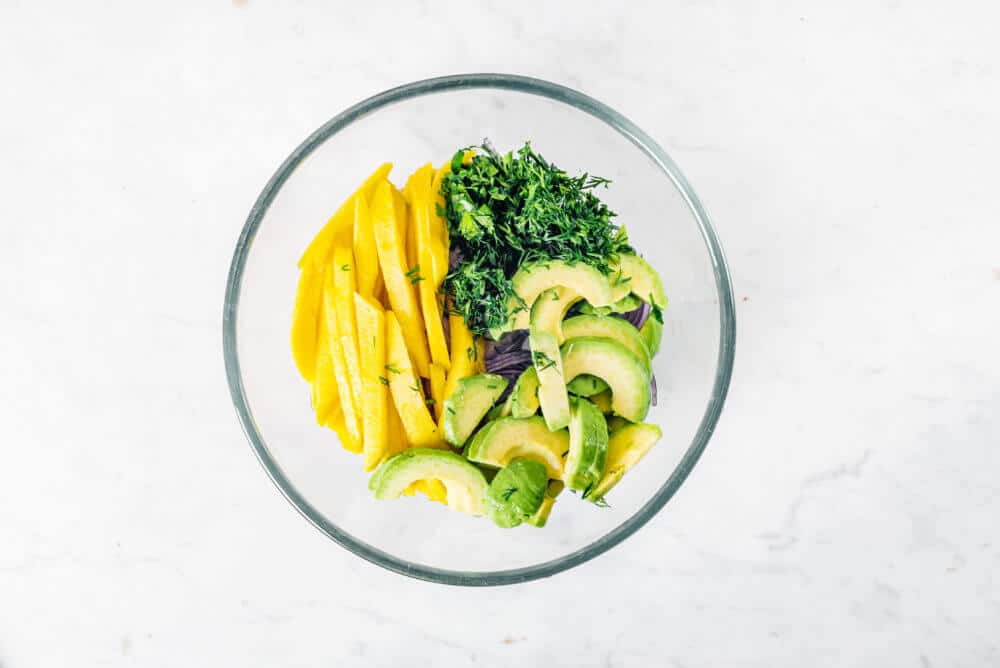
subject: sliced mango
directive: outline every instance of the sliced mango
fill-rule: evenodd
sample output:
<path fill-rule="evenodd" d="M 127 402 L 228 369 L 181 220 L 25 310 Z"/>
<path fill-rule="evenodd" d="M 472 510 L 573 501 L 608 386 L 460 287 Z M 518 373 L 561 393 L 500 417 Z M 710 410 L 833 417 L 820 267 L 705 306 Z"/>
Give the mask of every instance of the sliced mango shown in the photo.
<path fill-rule="evenodd" d="M 387 450 L 388 440 L 388 387 L 384 381 L 386 360 L 385 316 L 383 308 L 371 299 L 355 293 L 354 299 L 357 321 L 359 354 L 361 370 L 362 392 L 358 403 L 361 410 L 363 440 L 364 468 L 367 472 L 372 470 L 381 462 Z"/>
<path fill-rule="evenodd" d="M 327 338 L 344 418 L 345 430 L 349 437 L 348 441 L 344 442 L 344 447 L 354 452 L 361 452 L 362 448 L 361 426 L 358 420 L 358 412 L 351 380 L 345 357 L 338 321 L 337 311 L 340 306 L 334 284 L 334 271 L 328 271 L 325 276 L 324 287 L 324 317 L 327 333 Z"/>
<path fill-rule="evenodd" d="M 433 168 L 429 162 L 417 170 L 409 177 L 403 189 L 402 193 L 409 207 L 410 215 L 407 221 L 405 239 L 406 237 L 406 254 L 407 262 L 410 268 L 417 266 L 420 262 L 419 251 L 418 232 L 413 213 L 415 204 L 415 199 L 429 186 L 430 180 L 433 176 Z"/>
<path fill-rule="evenodd" d="M 345 201 L 313 239 L 307 247 L 299 261 L 298 266 L 304 268 L 310 264 L 321 266 L 325 265 L 329 262 L 335 240 L 342 235 L 345 228 L 345 223 L 353 222 L 354 212 L 354 197 L 361 195 L 370 198 L 372 191 L 377 184 L 385 180 L 392 168 L 392 163 L 384 163 L 369 176 L 355 192 Z"/>
<path fill-rule="evenodd" d="M 401 325 L 393 312 L 389 310 L 386 314 L 387 355 L 386 368 L 390 391 L 409 443 L 416 447 L 445 447 L 436 423 L 429 413 L 420 384 L 411 363 Z"/>
<path fill-rule="evenodd" d="M 335 410 L 340 410 L 340 404 L 338 388 L 333 366 L 333 362 L 329 346 L 327 329 L 325 319 L 321 318 L 319 322 L 320 337 L 317 343 L 316 365 L 312 385 L 312 402 L 318 425 L 326 425 Z"/>
<path fill-rule="evenodd" d="M 440 420 L 444 407 L 444 392 L 447 376 L 447 370 L 442 366 L 432 362 L 430 368 L 430 377 L 431 397 L 433 401 L 434 412 L 436 419 Z"/>
<path fill-rule="evenodd" d="M 444 484 L 438 479 L 422 479 L 413 482 L 404 489 L 402 493 L 409 496 L 413 496 L 418 492 L 422 493 L 430 500 L 442 503 L 447 505 L 447 490 Z"/>
<path fill-rule="evenodd" d="M 388 392 L 388 440 L 386 454 L 384 460 L 410 447 L 405 430 L 403 427 L 401 418 L 393 400 L 391 392 Z"/>
<path fill-rule="evenodd" d="M 400 325 L 407 349 L 420 376 L 429 377 L 430 358 L 426 340 L 423 318 L 418 303 L 415 287 L 411 279 L 413 273 L 406 264 L 405 253 L 405 237 L 400 235 L 400 218 L 405 219 L 405 205 L 401 196 L 389 182 L 383 180 L 376 188 L 371 203 L 371 212 L 379 260 L 390 304 Z"/>
<path fill-rule="evenodd" d="M 438 231 L 440 220 L 432 211 L 430 184 L 419 178 L 412 186 L 411 194 L 410 221 L 411 227 L 416 228 L 416 239 L 419 273 L 414 279 L 418 281 L 417 285 L 423 319 L 425 324 L 431 360 L 447 369 L 450 365 L 448 345 L 446 341 L 441 313 L 442 296 L 438 293 L 447 269 L 447 252 L 441 265 L 441 255 L 438 249 L 440 242 Z"/>
<path fill-rule="evenodd" d="M 308 265 L 300 274 L 293 311 L 293 319 L 291 333 L 291 346 L 295 363 L 302 377 L 308 382 L 312 382 L 316 371 L 319 330 L 319 323 L 323 297 L 323 271 Z"/>
<path fill-rule="evenodd" d="M 356 276 L 357 290 L 360 294 L 366 297 L 373 297 L 379 281 L 379 269 L 377 252 L 367 197 L 358 196 L 354 198 L 353 251 L 357 268 Z"/>
<path fill-rule="evenodd" d="M 356 271 L 352 248 L 348 245 L 335 244 L 332 267 L 327 270 L 333 274 L 337 305 L 336 310 L 339 335 L 355 401 L 355 406 L 362 406 L 363 389 L 358 348 L 357 327 L 354 298 L 356 283 L 355 279 Z M 361 419 L 359 414 L 359 427 L 361 424 Z"/>

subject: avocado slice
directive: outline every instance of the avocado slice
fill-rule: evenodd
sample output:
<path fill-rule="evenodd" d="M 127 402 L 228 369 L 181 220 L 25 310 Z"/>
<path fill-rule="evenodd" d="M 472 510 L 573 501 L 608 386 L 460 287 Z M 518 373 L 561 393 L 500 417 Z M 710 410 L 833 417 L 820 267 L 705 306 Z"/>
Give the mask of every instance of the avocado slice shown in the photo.
<path fill-rule="evenodd" d="M 599 503 L 608 491 L 618 483 L 627 471 L 636 465 L 662 436 L 662 431 L 657 425 L 644 423 L 626 425 L 610 435 L 605 472 L 597 485 L 592 488 L 583 498 Z"/>
<path fill-rule="evenodd" d="M 522 419 L 511 417 L 502 418 L 489 423 L 480 429 L 466 447 L 465 456 L 471 461 L 501 469 L 517 457 L 537 461 L 545 465 L 549 478 L 561 480 L 563 476 L 563 458 L 569 449 L 569 435 L 566 430 L 550 431 L 541 415 Z"/>
<path fill-rule="evenodd" d="M 650 357 L 648 349 L 638 330 L 630 323 L 620 318 L 609 316 L 579 315 L 566 320 L 563 324 L 563 330 L 567 339 L 589 336 L 613 339 L 625 347 L 638 357 L 646 369 L 650 369 Z"/>
<path fill-rule="evenodd" d="M 402 451 L 382 463 L 370 477 L 369 486 L 377 499 L 397 498 L 416 480 L 433 479 L 440 480 L 447 490 L 447 504 L 451 509 L 473 515 L 485 514 L 484 499 L 488 486 L 483 473 L 460 455 L 451 451 L 431 448 L 413 448 Z"/>
<path fill-rule="evenodd" d="M 530 328 L 539 331 L 549 332 L 555 335 L 560 345 L 565 339 L 562 330 L 562 323 L 568 311 L 581 299 L 578 293 L 570 287 L 559 286 L 549 289 L 540 294 L 535 300 L 530 312 Z"/>
<path fill-rule="evenodd" d="M 639 331 L 649 351 L 651 357 L 655 356 L 658 352 L 660 348 L 662 337 L 663 325 L 659 320 L 654 317 L 650 316 Z"/>
<path fill-rule="evenodd" d="M 549 429 L 553 431 L 566 427 L 569 422 L 569 405 L 561 353 L 555 335 L 544 332 L 531 331 L 529 338 L 533 361 L 539 384 L 537 395 L 542 414 Z"/>
<path fill-rule="evenodd" d="M 444 400 L 443 428 L 445 438 L 453 447 L 461 447 L 507 387 L 508 381 L 502 376 L 491 374 L 479 374 L 459 379 L 455 391 Z"/>
<path fill-rule="evenodd" d="M 485 499 L 487 513 L 497 526 L 504 528 L 512 528 L 526 521 L 531 521 L 542 506 L 546 494 L 548 478 L 545 466 L 538 462 L 528 459 L 516 458 L 498 472 L 489 486 Z"/>
<path fill-rule="evenodd" d="M 539 408 L 538 392 L 539 384 L 538 376 L 534 366 L 529 366 L 517 379 L 509 398 L 510 404 L 510 415 L 516 418 L 526 418 L 535 415 Z"/>
<path fill-rule="evenodd" d="M 514 329 L 527 328 L 530 320 L 530 310 L 536 299 L 542 292 L 557 286 L 569 287 L 594 306 L 608 306 L 615 301 L 608 278 L 593 266 L 582 263 L 569 263 L 561 260 L 527 263 L 515 273 L 511 280 L 511 284 L 517 296 L 508 301 L 508 309 L 512 314 L 505 325 L 491 330 L 491 335 L 496 341 L 505 333 Z"/>
<path fill-rule="evenodd" d="M 534 515 L 531 518 L 525 519 L 525 523 L 540 529 L 545 526 L 550 515 L 558 495 L 562 492 L 564 485 L 561 481 L 555 480 L 550 480 L 541 505 Z"/>
<path fill-rule="evenodd" d="M 575 377 L 567 386 L 567 391 L 578 396 L 589 397 L 601 393 L 609 389 L 607 384 L 600 378 L 586 374 Z"/>
<path fill-rule="evenodd" d="M 654 307 L 665 309 L 668 302 L 660 276 L 652 266 L 640 256 L 632 254 L 624 254 L 619 256 L 619 262 L 617 266 L 612 267 L 612 274 L 627 285 L 631 292 Z M 620 278 L 617 272 L 621 272 Z"/>
<path fill-rule="evenodd" d="M 581 306 L 580 313 L 588 315 L 609 315 L 615 313 L 627 313 L 638 308 L 642 302 L 637 296 L 629 293 L 609 306 L 603 307 L 596 307 L 587 303 Z"/>
<path fill-rule="evenodd" d="M 632 422 L 641 422 L 647 414 L 650 402 L 650 378 L 648 370 L 637 356 L 617 341 L 599 337 L 568 338 L 561 350 L 564 377 L 570 381 L 583 373 L 598 376 L 608 384 L 612 392 L 611 405 L 613 412 Z"/>
<path fill-rule="evenodd" d="M 574 399 L 571 403 L 570 411 L 571 417 L 569 425 L 569 451 L 564 464 L 564 481 L 569 488 L 587 493 L 600 481 L 604 473 L 609 439 L 605 417 L 594 404 L 585 399 Z"/>

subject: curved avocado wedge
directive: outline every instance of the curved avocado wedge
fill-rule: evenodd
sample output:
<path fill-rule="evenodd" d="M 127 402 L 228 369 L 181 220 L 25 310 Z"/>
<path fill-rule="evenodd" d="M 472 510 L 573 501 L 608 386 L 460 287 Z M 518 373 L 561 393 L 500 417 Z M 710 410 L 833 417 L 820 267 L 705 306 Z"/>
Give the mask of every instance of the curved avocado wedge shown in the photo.
<path fill-rule="evenodd" d="M 653 316 L 649 317 L 640 330 L 640 334 L 647 346 L 651 357 L 656 355 L 660 348 L 662 338 L 663 324 Z"/>
<path fill-rule="evenodd" d="M 560 348 L 554 335 L 544 332 L 531 331 L 529 338 L 534 366 L 539 383 L 537 396 L 541 411 L 549 430 L 553 431 L 564 428 L 569 422 L 569 398 L 566 386 L 567 379 L 564 375 Z"/>
<path fill-rule="evenodd" d="M 525 418 L 533 416 L 539 409 L 538 391 L 539 385 L 538 376 L 534 366 L 529 366 L 517 379 L 510 396 L 510 415 L 516 418 Z"/>
<path fill-rule="evenodd" d="M 609 389 L 607 384 L 600 378 L 587 374 L 583 374 L 573 379 L 567 386 L 567 391 L 571 394 L 579 396 L 588 397 L 599 394 Z"/>
<path fill-rule="evenodd" d="M 402 451 L 382 463 L 370 477 L 369 486 L 377 499 L 397 498 L 417 480 L 438 479 L 447 489 L 447 505 L 453 510 L 474 515 L 485 514 L 484 499 L 488 486 L 483 473 L 460 455 L 451 451 L 431 448 L 413 448 Z"/>
<path fill-rule="evenodd" d="M 614 297 L 608 277 L 592 266 L 582 263 L 570 263 L 559 260 L 529 263 L 523 266 L 512 277 L 511 284 L 517 296 L 508 301 L 508 310 L 513 314 L 504 326 L 491 330 L 491 335 L 496 341 L 505 333 L 514 329 L 527 328 L 530 317 L 530 310 L 539 295 L 550 288 L 561 286 L 571 288 L 594 306 L 607 306 L 617 301 Z"/>
<path fill-rule="evenodd" d="M 568 338 L 561 350 L 564 377 L 569 381 L 584 373 L 599 377 L 607 383 L 612 393 L 611 404 L 613 412 L 632 422 L 641 422 L 647 414 L 650 402 L 650 378 L 647 369 L 636 355 L 615 340 L 598 337 Z"/>
<path fill-rule="evenodd" d="M 640 256 L 632 254 L 624 254 L 619 256 L 619 264 L 612 267 L 612 276 L 620 276 L 619 280 L 627 284 L 631 292 L 654 307 L 665 309 L 668 302 L 660 276 L 652 266 Z"/>
<path fill-rule="evenodd" d="M 455 390 L 445 399 L 442 420 L 445 439 L 454 447 L 462 447 L 482 419 L 490 410 L 507 387 L 508 381 L 502 376 L 491 374 L 479 374 L 459 379 Z"/>
<path fill-rule="evenodd" d="M 615 340 L 636 355 L 648 371 L 650 367 L 650 355 L 647 347 L 638 330 L 631 324 L 623 319 L 609 316 L 579 315 L 566 320 L 563 324 L 563 330 L 567 339 L 582 337 L 601 337 Z"/>
<path fill-rule="evenodd" d="M 558 286 L 545 291 L 538 296 L 531 308 L 529 321 L 531 330 L 552 333 L 560 344 L 565 340 L 562 330 L 562 323 L 567 313 L 581 298 L 577 292 L 570 287 Z"/>
<path fill-rule="evenodd" d="M 564 481 L 569 488 L 584 492 L 585 496 L 601 479 L 605 470 L 609 439 L 605 417 L 596 406 L 586 399 L 573 399 L 570 410 L 571 417 L 569 425 L 570 447 L 564 466 Z"/>
<path fill-rule="evenodd" d="M 479 430 L 467 446 L 465 455 L 470 461 L 498 468 L 506 467 L 514 458 L 529 459 L 544 464 L 549 478 L 561 480 L 563 476 L 563 458 L 569 449 L 569 435 L 566 430 L 550 431 L 541 415 L 522 419 L 507 417 L 489 423 Z"/>
<path fill-rule="evenodd" d="M 596 503 L 600 502 L 608 491 L 620 481 L 626 472 L 636 465 L 662 437 L 662 431 L 657 425 L 641 423 L 627 425 L 612 433 L 609 440 L 605 473 L 598 483 L 583 497 Z"/>
<path fill-rule="evenodd" d="M 548 481 L 546 468 L 539 462 L 527 459 L 516 458 L 498 472 L 490 484 L 485 499 L 485 506 L 489 517 L 501 528 L 512 528 L 532 519 L 539 510 L 545 499 Z"/>

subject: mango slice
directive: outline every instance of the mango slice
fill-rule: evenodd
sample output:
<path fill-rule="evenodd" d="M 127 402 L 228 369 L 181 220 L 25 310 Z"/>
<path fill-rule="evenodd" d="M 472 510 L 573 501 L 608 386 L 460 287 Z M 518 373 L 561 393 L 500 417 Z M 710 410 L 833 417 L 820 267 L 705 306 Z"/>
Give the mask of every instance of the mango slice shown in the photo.
<path fill-rule="evenodd" d="M 322 308 L 323 292 L 323 271 L 308 265 L 300 274 L 293 311 L 293 317 L 291 333 L 291 346 L 296 367 L 307 382 L 312 382 L 316 373 L 320 313 Z"/>
<path fill-rule="evenodd" d="M 435 422 L 428 411 L 420 384 L 411 363 L 401 325 L 395 313 L 389 310 L 386 314 L 387 355 L 386 368 L 390 391 L 409 443 L 416 447 L 446 447 Z"/>
<path fill-rule="evenodd" d="M 356 292 L 353 297 L 356 312 L 362 392 L 358 403 L 361 410 L 363 441 L 364 467 L 366 471 L 373 470 L 381 461 L 385 455 L 388 443 L 388 387 L 381 379 L 385 378 L 386 352 L 385 314 L 382 306 Z"/>

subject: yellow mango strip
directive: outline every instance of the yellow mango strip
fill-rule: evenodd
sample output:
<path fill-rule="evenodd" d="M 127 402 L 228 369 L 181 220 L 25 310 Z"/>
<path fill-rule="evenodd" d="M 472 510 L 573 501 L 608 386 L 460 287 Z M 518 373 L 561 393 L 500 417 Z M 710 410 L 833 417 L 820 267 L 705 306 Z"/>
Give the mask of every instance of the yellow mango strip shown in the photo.
<path fill-rule="evenodd" d="M 358 412 L 349 372 L 345 358 L 339 327 L 337 312 L 341 305 L 338 299 L 334 282 L 334 271 L 328 271 L 325 278 L 324 289 L 324 317 L 328 335 L 327 339 L 333 363 L 333 369 L 337 384 L 346 432 L 350 440 L 344 442 L 344 447 L 353 452 L 361 452 L 362 444 L 361 426 L 358 420 Z"/>
<path fill-rule="evenodd" d="M 386 459 L 410 447 L 399 413 L 393 400 L 391 392 L 388 392 L 388 440 L 386 453 L 385 457 Z"/>
<path fill-rule="evenodd" d="M 327 419 L 325 425 L 336 433 L 343 447 L 351 452 L 360 453 L 361 449 L 353 449 L 349 447 L 352 443 L 350 435 L 347 433 L 342 409 L 339 404 L 333 407 L 333 411 Z"/>
<path fill-rule="evenodd" d="M 334 264 L 327 270 L 333 274 L 337 305 L 336 309 L 339 334 L 355 400 L 355 405 L 360 407 L 363 391 L 359 358 L 354 297 L 356 286 L 355 280 L 356 270 L 352 251 L 350 247 L 336 244 L 334 250 Z M 361 418 L 359 413 L 358 422 L 361 427 Z"/>
<path fill-rule="evenodd" d="M 450 172 L 450 165 L 446 165 L 436 171 L 431 185 L 429 209 L 430 234 L 431 246 L 435 261 L 433 265 L 431 279 L 436 285 L 440 285 L 448 271 L 450 247 L 450 239 L 445 219 L 437 214 L 438 207 L 444 210 L 445 204 L 444 199 L 440 192 L 442 179 L 446 173 Z"/>
<path fill-rule="evenodd" d="M 355 192 L 345 201 L 313 239 L 305 250 L 298 263 L 299 268 L 304 268 L 309 264 L 323 266 L 329 261 L 334 243 L 344 228 L 345 221 L 353 222 L 354 214 L 354 205 L 353 198 L 362 195 L 369 199 L 372 191 L 377 184 L 385 180 L 392 168 L 392 163 L 384 163 L 369 176 Z"/>
<path fill-rule="evenodd" d="M 310 266 L 302 270 L 299 279 L 293 311 L 291 335 L 291 346 L 295 364 L 303 378 L 308 382 L 312 382 L 316 370 L 320 313 L 322 308 L 323 271 Z"/>
<path fill-rule="evenodd" d="M 434 173 L 432 163 L 428 163 L 415 171 L 407 180 L 402 191 L 403 196 L 408 205 L 410 214 L 407 220 L 406 233 L 406 256 L 409 267 L 414 267 L 420 263 L 419 250 L 419 245 L 417 228 L 415 224 L 414 213 L 415 200 L 429 185 Z"/>
<path fill-rule="evenodd" d="M 421 479 L 413 482 L 404 489 L 402 493 L 409 496 L 413 496 L 418 492 L 423 493 L 429 500 L 447 504 L 447 490 L 443 483 L 437 479 Z"/>
<path fill-rule="evenodd" d="M 382 460 L 387 449 L 388 437 L 388 388 L 386 382 L 386 350 L 385 315 L 382 306 L 355 292 L 354 299 L 357 321 L 358 343 L 360 362 L 360 372 L 363 390 L 358 403 L 362 413 L 363 435 L 364 470 L 369 471 L 375 468 Z"/>
<path fill-rule="evenodd" d="M 436 419 L 440 420 L 443 409 L 444 399 L 445 397 L 444 392 L 447 375 L 447 370 L 442 366 L 435 363 L 431 363 L 430 370 L 430 379 L 431 393 Z"/>
<path fill-rule="evenodd" d="M 387 356 L 386 369 L 390 390 L 409 443 L 416 447 L 440 447 L 444 445 L 437 426 L 429 413 L 420 384 L 412 366 L 400 323 L 393 311 L 387 311 L 386 316 Z"/>
<path fill-rule="evenodd" d="M 417 231 L 418 274 L 415 275 L 423 318 L 425 324 L 431 360 L 447 369 L 450 365 L 448 346 L 446 341 L 441 313 L 441 296 L 438 292 L 442 281 L 447 271 L 447 258 L 441 266 L 440 254 L 434 249 L 439 240 L 432 237 L 432 227 L 439 220 L 431 211 L 432 203 L 429 183 L 422 187 L 423 178 L 414 183 L 411 192 L 410 223 Z M 430 165 L 425 169 L 430 170 Z"/>
<path fill-rule="evenodd" d="M 379 272 L 378 258 L 367 198 L 359 196 L 354 198 L 353 251 L 357 267 L 356 280 L 358 293 L 366 297 L 372 297 L 378 284 Z"/>
<path fill-rule="evenodd" d="M 416 294 L 415 286 L 411 281 L 412 271 L 406 266 L 404 237 L 399 234 L 401 227 L 399 221 L 401 217 L 405 220 L 405 204 L 399 194 L 389 182 L 383 181 L 376 187 L 371 203 L 371 213 L 380 265 L 390 305 L 400 325 L 407 348 L 419 375 L 428 378 L 430 360 L 423 321 Z"/>
<path fill-rule="evenodd" d="M 315 370 L 312 385 L 312 404 L 316 415 L 317 423 L 322 426 L 328 423 L 331 415 L 335 410 L 339 410 L 340 402 L 337 382 L 335 377 L 332 358 L 329 347 L 328 334 L 325 319 L 321 318 L 319 323 L 320 337 L 317 343 L 317 348 Z"/>

